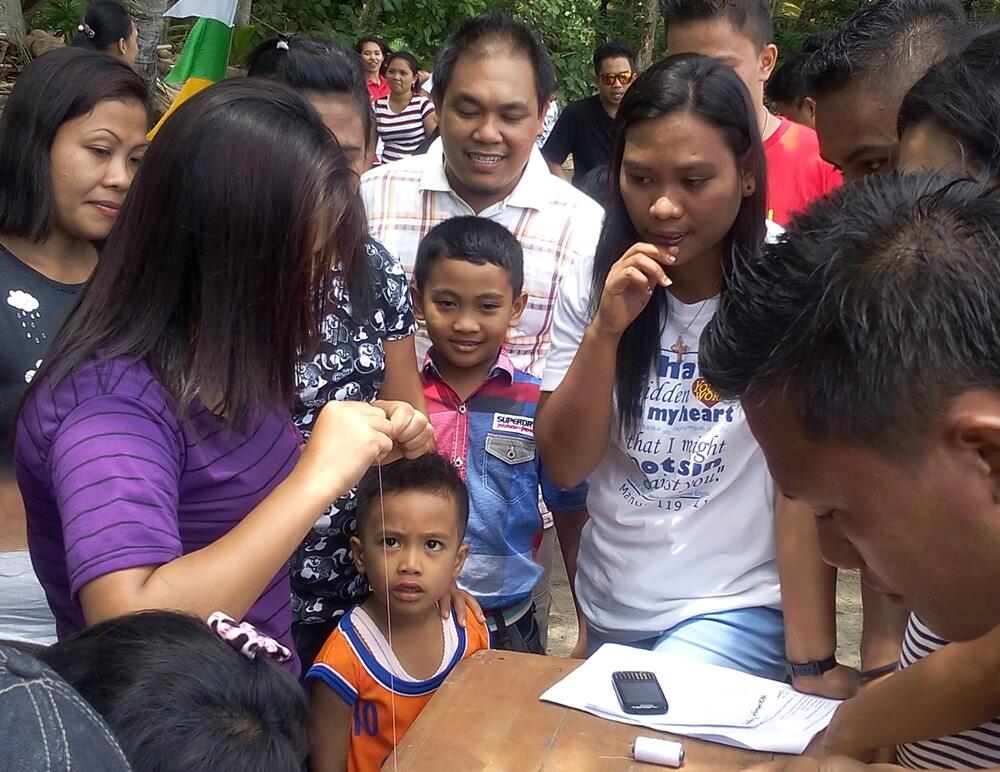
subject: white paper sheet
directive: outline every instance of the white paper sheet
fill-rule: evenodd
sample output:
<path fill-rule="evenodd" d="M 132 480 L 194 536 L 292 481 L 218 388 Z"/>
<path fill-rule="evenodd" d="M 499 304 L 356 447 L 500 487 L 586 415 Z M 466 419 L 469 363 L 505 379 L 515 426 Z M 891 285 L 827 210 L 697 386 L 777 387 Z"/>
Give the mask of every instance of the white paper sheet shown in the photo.
<path fill-rule="evenodd" d="M 787 685 L 724 668 L 666 655 L 608 643 L 602 647 L 586 662 L 543 694 L 541 699 L 592 713 L 609 719 L 755 750 L 788 753 L 801 753 L 815 735 L 827 726 L 839 702 L 798 693 Z M 668 714 L 659 716 L 634 716 L 622 712 L 613 688 L 611 674 L 618 671 L 646 670 L 655 673 L 669 704 Z"/>

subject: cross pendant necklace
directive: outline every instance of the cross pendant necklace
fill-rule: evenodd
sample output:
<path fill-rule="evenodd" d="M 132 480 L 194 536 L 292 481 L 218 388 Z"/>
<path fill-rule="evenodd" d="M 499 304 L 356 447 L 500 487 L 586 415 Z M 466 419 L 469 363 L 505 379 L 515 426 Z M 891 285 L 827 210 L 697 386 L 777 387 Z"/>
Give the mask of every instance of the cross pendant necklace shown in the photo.
<path fill-rule="evenodd" d="M 683 338 L 683 334 L 678 336 L 678 337 L 676 342 L 671 346 L 669 350 L 676 354 L 678 364 L 682 361 L 684 355 L 691 349 L 685 342 Z"/>

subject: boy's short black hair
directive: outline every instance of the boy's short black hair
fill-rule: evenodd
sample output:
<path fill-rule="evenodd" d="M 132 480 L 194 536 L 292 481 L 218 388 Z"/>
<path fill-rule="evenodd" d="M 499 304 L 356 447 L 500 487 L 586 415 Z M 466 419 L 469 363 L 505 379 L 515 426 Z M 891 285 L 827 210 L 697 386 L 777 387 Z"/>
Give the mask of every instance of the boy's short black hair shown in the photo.
<path fill-rule="evenodd" d="M 759 254 L 736 255 L 719 309 L 702 334 L 699 356 L 703 375 L 724 398 L 754 401 L 773 394 L 785 394 L 813 440 L 856 441 L 903 458 L 918 456 L 930 422 L 952 397 L 970 389 L 1000 390 L 1000 317 L 995 310 L 1000 291 L 1000 190 L 982 183 L 931 174 L 911 176 L 874 175 L 838 189 L 795 218 L 780 241 Z"/>
<path fill-rule="evenodd" d="M 356 498 L 357 532 L 361 534 L 364 523 L 371 517 L 379 518 L 381 499 L 392 494 L 407 491 L 418 491 L 450 499 L 456 505 L 458 538 L 463 540 L 467 527 L 470 503 L 467 487 L 459 475 L 443 456 L 436 453 L 428 453 L 415 459 L 402 459 L 386 465 L 370 468 L 358 485 Z"/>
<path fill-rule="evenodd" d="M 106 620 L 61 640 L 35 655 L 63 677 L 107 722 L 135 772 L 206 772 L 225 769 L 252 772 L 293 772 L 301 769 L 309 751 L 306 697 L 295 678 L 275 662 L 262 657 L 249 658 L 217 636 L 205 622 L 187 614 L 165 611 L 144 611 Z"/>
<path fill-rule="evenodd" d="M 501 267 L 507 274 L 515 298 L 520 295 L 523 287 L 523 251 L 517 240 L 507 228 L 491 220 L 475 216 L 462 216 L 447 220 L 432 228 L 419 245 L 414 268 L 414 280 L 418 291 L 424 287 L 434 262 L 444 258 L 467 261 L 477 265 L 493 264 Z"/>
<path fill-rule="evenodd" d="M 606 59 L 613 58 L 627 58 L 633 71 L 635 70 L 635 54 L 631 47 L 624 43 L 619 41 L 609 42 L 597 46 L 593 57 L 594 75 L 599 75 L 603 63 Z"/>
<path fill-rule="evenodd" d="M 801 55 L 783 62 L 773 73 L 765 84 L 765 98 L 771 102 L 801 106 L 805 99 L 809 94 L 807 81 L 804 75 L 803 68 L 805 57 Z"/>
<path fill-rule="evenodd" d="M 433 72 L 433 94 L 436 99 L 444 99 L 458 60 L 465 55 L 477 55 L 484 44 L 499 41 L 507 43 L 514 52 L 526 56 L 532 64 L 540 114 L 544 114 L 548 102 L 556 87 L 556 73 L 552 59 L 537 34 L 524 23 L 498 11 L 488 11 L 465 21 L 449 35 L 438 51 Z"/>
<path fill-rule="evenodd" d="M 966 35 L 966 17 L 962 7 L 952 0 L 877 0 L 862 7 L 831 35 L 823 40 L 806 60 L 805 69 L 811 96 L 823 95 L 839 89 L 855 76 L 869 76 L 890 89 L 903 82 L 905 90 L 932 65 L 960 47 Z"/>
<path fill-rule="evenodd" d="M 667 25 L 719 18 L 726 18 L 735 30 L 751 40 L 759 51 L 774 40 L 774 32 L 768 0 L 661 0 L 662 15 Z"/>

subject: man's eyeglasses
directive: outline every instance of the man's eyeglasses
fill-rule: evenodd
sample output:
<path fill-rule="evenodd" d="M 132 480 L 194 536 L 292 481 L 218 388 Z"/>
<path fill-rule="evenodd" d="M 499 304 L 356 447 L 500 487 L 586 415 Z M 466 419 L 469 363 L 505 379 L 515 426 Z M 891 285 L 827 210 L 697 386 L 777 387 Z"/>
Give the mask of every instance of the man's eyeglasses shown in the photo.
<path fill-rule="evenodd" d="M 635 75 L 635 73 L 628 71 L 624 71 L 624 72 L 600 74 L 599 78 L 603 84 L 608 86 L 613 85 L 616 80 L 623 86 L 627 85 L 631 82 Z"/>

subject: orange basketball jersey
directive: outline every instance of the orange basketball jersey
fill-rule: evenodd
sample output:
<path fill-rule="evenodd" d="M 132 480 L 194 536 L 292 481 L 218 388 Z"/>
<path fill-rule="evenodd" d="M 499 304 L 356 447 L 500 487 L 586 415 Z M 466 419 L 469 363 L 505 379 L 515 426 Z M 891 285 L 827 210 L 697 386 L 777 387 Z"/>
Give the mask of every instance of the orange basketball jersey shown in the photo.
<path fill-rule="evenodd" d="M 459 661 L 489 647 L 489 634 L 486 626 L 475 618 L 471 609 L 466 613 L 467 628 L 461 628 L 454 621 L 454 613 L 444 622 L 446 640 L 450 637 L 455 651 L 438 673 L 430 679 L 418 682 L 404 677 L 384 638 L 364 622 L 357 607 L 343 616 L 338 627 L 327 640 L 307 675 L 307 679 L 320 681 L 342 698 L 353 710 L 347 770 L 351 772 L 377 772 L 394 749 L 393 704 L 395 715 L 395 743 L 399 742 L 436 690 Z"/>

